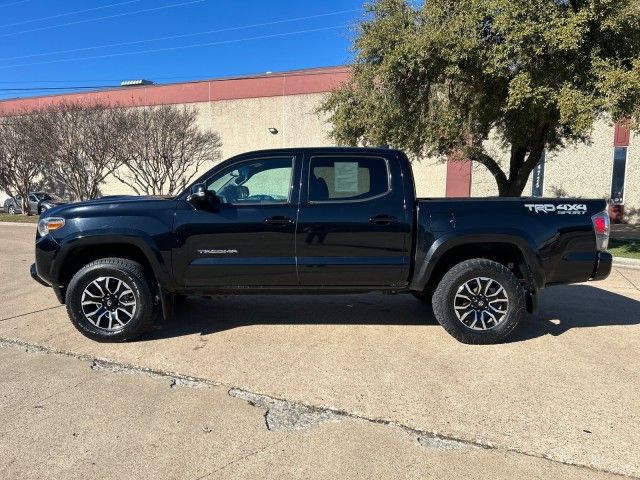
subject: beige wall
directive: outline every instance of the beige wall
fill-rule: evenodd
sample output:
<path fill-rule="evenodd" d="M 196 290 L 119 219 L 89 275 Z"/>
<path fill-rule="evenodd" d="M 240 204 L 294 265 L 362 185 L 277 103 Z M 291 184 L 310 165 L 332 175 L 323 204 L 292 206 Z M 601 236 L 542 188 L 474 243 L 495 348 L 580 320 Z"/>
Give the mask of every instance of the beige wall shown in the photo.
<path fill-rule="evenodd" d="M 206 102 L 193 104 L 199 113 L 199 125 L 202 129 L 218 131 L 222 142 L 222 158 L 226 159 L 241 153 L 254 150 L 287 147 L 320 146 L 329 146 L 333 144 L 329 137 L 329 124 L 315 112 L 325 94 L 303 94 L 286 96 Z M 414 161 L 412 165 L 416 181 L 416 190 L 418 195 L 424 197 L 445 197 L 446 175 L 446 164 L 433 158 L 419 161 Z M 131 193 L 130 189 L 114 178 L 110 176 L 102 188 L 104 195 Z M 269 132 L 270 127 L 278 128 L 278 134 L 274 135 Z M 200 174 L 212 167 L 214 163 L 202 167 Z"/>
<path fill-rule="evenodd" d="M 427 159 L 419 161 L 412 161 L 412 167 L 416 188 L 416 193 L 418 197 L 435 198 L 440 197 L 444 197 L 446 193 L 446 175 L 447 171 L 446 162 L 435 159 Z"/>
<path fill-rule="evenodd" d="M 545 175 L 544 194 L 550 196 L 559 196 L 599 198 L 608 198 L 611 187 L 611 174 L 613 154 L 614 126 L 607 121 L 598 121 L 595 126 L 590 144 L 584 145 L 570 146 L 558 152 L 552 152 L 548 154 L 545 166 Z"/>
<path fill-rule="evenodd" d="M 298 146 L 327 146 L 332 144 L 328 135 L 328 124 L 315 112 L 324 94 L 303 94 L 286 96 L 231 100 L 198 103 L 193 105 L 199 111 L 199 125 L 202 129 L 218 131 L 222 142 L 222 160 L 241 153 L 254 150 Z M 112 194 L 131 193 L 127 186 L 110 177 L 102 188 L 103 194 Z M 199 173 L 203 173 L 215 164 L 211 163 L 202 167 Z M 279 131 L 276 135 L 270 133 L 268 129 L 273 127 Z"/>
<path fill-rule="evenodd" d="M 640 134 L 636 134 L 631 136 L 627 159 L 626 171 L 625 194 L 625 217 L 629 222 L 640 223 Z"/>

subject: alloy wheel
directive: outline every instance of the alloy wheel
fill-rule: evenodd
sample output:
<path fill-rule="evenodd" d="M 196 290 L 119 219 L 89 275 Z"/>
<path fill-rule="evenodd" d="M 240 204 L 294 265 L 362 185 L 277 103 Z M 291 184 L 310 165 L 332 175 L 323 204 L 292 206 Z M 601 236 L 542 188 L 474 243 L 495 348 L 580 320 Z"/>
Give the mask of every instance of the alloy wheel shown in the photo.
<path fill-rule="evenodd" d="M 506 317 L 509 306 L 509 299 L 505 288 L 496 280 L 486 277 L 475 277 L 462 284 L 457 290 L 454 299 L 454 311 L 459 321 L 469 329 L 482 331 L 491 330 L 500 324 Z"/>
<path fill-rule="evenodd" d="M 111 277 L 99 277 L 88 284 L 83 291 L 81 301 L 82 312 L 89 322 L 98 328 L 110 331 L 122 330 L 135 315 L 137 304 L 133 291 L 127 283 L 117 278 Z"/>

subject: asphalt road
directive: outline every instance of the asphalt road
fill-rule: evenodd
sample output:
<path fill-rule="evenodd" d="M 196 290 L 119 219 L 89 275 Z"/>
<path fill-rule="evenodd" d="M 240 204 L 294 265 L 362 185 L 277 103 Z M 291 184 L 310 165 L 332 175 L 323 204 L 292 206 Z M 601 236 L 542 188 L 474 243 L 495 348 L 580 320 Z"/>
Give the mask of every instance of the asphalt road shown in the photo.
<path fill-rule="evenodd" d="M 178 308 L 176 319 L 159 325 L 140 341 L 123 344 L 97 344 L 76 333 L 51 291 L 31 281 L 27 270 L 33 259 L 33 227 L 0 226 L 0 466 L 0 478 L 66 478 L 83 473 L 94 478 L 127 477 L 140 473 L 169 478 L 249 478 L 253 477 L 398 478 L 604 478 L 614 473 L 640 477 L 640 270 L 618 270 L 605 282 L 549 288 L 541 296 L 541 312 L 527 319 L 509 343 L 493 346 L 468 346 L 457 343 L 436 324 L 429 310 L 410 296 L 248 296 L 210 300 L 190 299 Z"/>

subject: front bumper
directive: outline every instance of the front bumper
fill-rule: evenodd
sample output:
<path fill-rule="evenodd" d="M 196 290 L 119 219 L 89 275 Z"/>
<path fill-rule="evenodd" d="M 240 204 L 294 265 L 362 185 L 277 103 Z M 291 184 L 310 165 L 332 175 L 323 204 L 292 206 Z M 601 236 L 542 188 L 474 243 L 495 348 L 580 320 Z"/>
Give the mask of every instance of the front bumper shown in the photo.
<path fill-rule="evenodd" d="M 31 265 L 30 270 L 30 274 L 33 279 L 42 285 L 47 287 L 51 287 L 51 285 L 49 284 L 40 277 L 37 272 L 36 264 L 35 263 Z"/>
<path fill-rule="evenodd" d="M 611 271 L 612 267 L 612 255 L 608 252 L 599 252 L 596 265 L 594 271 L 592 275 L 591 280 L 602 280 L 608 277 Z"/>

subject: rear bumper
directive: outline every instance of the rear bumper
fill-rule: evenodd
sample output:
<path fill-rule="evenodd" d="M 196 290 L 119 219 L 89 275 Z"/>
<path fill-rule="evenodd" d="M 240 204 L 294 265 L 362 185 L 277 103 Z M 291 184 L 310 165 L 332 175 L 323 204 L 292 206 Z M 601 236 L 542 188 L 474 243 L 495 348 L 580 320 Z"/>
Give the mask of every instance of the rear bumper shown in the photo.
<path fill-rule="evenodd" d="M 33 279 L 42 285 L 47 287 L 51 287 L 51 285 L 49 284 L 38 275 L 36 265 L 35 263 L 31 265 L 30 270 L 30 274 L 32 278 Z"/>
<path fill-rule="evenodd" d="M 598 252 L 597 262 L 594 271 L 592 275 L 591 280 L 602 280 L 608 277 L 611 271 L 612 267 L 612 255 L 607 252 Z"/>

